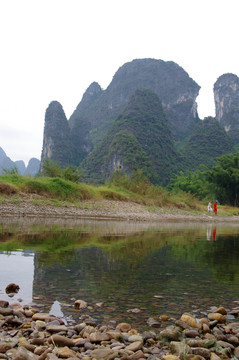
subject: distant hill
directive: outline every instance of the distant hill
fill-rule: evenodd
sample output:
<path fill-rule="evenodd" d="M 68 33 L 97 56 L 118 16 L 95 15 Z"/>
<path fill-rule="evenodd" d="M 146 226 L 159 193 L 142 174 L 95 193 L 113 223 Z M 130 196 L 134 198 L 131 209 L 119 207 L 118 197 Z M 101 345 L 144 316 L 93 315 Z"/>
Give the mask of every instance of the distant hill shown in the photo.
<path fill-rule="evenodd" d="M 24 161 L 20 160 L 15 162 L 10 159 L 6 154 L 4 150 L 0 147 L 0 174 L 4 174 L 5 173 L 4 169 L 9 170 L 16 168 L 19 174 L 22 175 L 27 175 L 34 176 L 39 173 L 40 167 L 40 160 L 35 158 L 30 159 L 28 164 L 26 168 Z"/>

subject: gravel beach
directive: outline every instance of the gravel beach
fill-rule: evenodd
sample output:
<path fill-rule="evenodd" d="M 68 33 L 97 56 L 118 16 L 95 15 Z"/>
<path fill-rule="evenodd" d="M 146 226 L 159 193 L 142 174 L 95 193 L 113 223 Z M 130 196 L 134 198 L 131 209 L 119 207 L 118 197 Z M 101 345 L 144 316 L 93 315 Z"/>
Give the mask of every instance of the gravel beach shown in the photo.
<path fill-rule="evenodd" d="M 41 218 L 45 217 L 50 218 L 81 218 L 109 220 L 154 222 L 163 221 L 203 222 L 238 222 L 239 218 L 238 216 L 220 216 L 220 208 L 217 216 L 208 214 L 206 208 L 204 214 L 195 214 L 191 212 L 180 209 L 171 208 L 158 208 L 131 202 L 115 201 L 110 200 L 88 201 L 81 202 L 79 206 L 68 205 L 64 206 L 40 205 L 34 204 L 33 200 L 24 197 L 14 203 L 10 198 L 0 204 L 0 217 L 36 217 Z"/>

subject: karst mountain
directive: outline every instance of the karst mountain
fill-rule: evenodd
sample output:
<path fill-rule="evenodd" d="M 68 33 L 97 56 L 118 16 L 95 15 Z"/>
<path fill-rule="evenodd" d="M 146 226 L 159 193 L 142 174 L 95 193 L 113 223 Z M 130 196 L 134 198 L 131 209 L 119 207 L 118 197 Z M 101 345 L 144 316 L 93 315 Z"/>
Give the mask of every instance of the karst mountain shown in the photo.
<path fill-rule="evenodd" d="M 51 159 L 60 163 L 64 167 L 71 165 L 78 166 L 83 169 L 83 178 L 90 182 L 101 183 L 106 181 L 117 170 L 122 170 L 126 175 L 139 168 L 154 184 L 166 185 L 174 173 L 180 170 L 197 170 L 202 163 L 209 167 L 216 163 L 216 158 L 225 153 L 236 151 L 239 144 L 239 78 L 233 74 L 224 74 L 218 78 L 214 86 L 214 92 L 216 116 L 200 119 L 197 112 L 197 104 L 196 100 L 201 87 L 191 78 L 184 69 L 172 61 L 166 62 L 162 60 L 150 59 L 137 59 L 123 65 L 115 74 L 109 85 L 104 91 L 99 84 L 94 81 L 87 89 L 72 115 L 67 119 L 62 105 L 56 101 L 52 101 L 46 110 L 41 162 L 45 159 Z"/>

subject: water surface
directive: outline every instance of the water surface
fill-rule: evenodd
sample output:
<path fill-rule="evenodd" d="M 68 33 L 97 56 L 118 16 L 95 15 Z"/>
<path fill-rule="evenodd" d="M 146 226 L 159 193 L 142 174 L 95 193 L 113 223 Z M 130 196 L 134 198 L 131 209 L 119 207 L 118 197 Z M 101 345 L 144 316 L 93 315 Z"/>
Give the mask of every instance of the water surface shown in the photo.
<path fill-rule="evenodd" d="M 120 321 L 129 321 L 135 326 L 143 328 L 150 316 L 157 318 L 163 314 L 177 318 L 185 311 L 199 314 L 213 306 L 235 307 L 239 298 L 239 227 L 235 224 L 201 224 L 163 223 L 159 224 L 93 221 L 86 220 L 71 222 L 67 221 L 38 223 L 36 219 L 26 222 L 20 220 L 0 222 L 0 299 L 6 299 L 11 303 L 21 299 L 23 304 L 35 304 L 42 311 L 50 311 L 58 316 L 78 320 L 81 315 L 87 314 L 103 322 L 113 319 Z M 5 287 L 13 281 L 20 286 L 19 293 L 10 298 L 5 292 Z M 77 298 L 88 302 L 88 308 L 79 312 L 74 309 L 74 302 Z M 97 307 L 97 303 L 104 303 L 104 307 Z"/>

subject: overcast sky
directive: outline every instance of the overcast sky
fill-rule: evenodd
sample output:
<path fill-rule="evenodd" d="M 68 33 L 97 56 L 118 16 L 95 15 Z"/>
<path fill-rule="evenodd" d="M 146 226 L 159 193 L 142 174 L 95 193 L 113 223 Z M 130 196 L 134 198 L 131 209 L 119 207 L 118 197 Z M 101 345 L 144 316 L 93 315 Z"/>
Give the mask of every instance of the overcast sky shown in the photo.
<path fill-rule="evenodd" d="M 0 0 L 0 118 L 0 146 L 13 161 L 23 160 L 27 163 L 31 157 L 41 158 L 45 111 L 51 101 L 56 100 L 61 103 L 68 119 L 80 101 L 84 92 L 93 81 L 98 82 L 104 90 L 120 66 L 137 58 L 152 58 L 176 62 L 202 87 L 197 101 L 200 119 L 214 114 L 213 85 L 220 75 L 230 72 L 239 76 L 238 28 L 239 0 Z"/>

